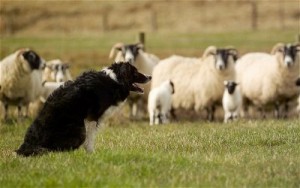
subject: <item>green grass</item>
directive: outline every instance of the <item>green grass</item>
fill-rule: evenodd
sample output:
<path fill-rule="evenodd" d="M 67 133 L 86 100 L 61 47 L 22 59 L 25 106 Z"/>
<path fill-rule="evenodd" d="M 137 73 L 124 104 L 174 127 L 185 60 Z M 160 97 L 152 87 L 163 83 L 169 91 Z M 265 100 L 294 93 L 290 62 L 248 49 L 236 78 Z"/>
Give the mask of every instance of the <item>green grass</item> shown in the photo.
<path fill-rule="evenodd" d="M 13 123 L 9 125 L 3 124 L 0 128 L 0 146 L 1 150 L 0 157 L 1 164 L 0 169 L 0 181 L 1 187 L 89 187 L 197 187 L 300 187 L 300 125 L 298 120 L 257 120 L 255 121 L 241 121 L 228 124 L 199 122 L 191 123 L 185 122 L 163 126 L 150 127 L 144 122 L 128 122 L 104 128 L 98 134 L 95 153 L 87 154 L 82 148 L 73 152 L 57 153 L 51 153 L 43 156 L 26 158 L 16 156 L 13 152 L 21 143 L 27 127 L 30 121 L 18 125 Z"/>

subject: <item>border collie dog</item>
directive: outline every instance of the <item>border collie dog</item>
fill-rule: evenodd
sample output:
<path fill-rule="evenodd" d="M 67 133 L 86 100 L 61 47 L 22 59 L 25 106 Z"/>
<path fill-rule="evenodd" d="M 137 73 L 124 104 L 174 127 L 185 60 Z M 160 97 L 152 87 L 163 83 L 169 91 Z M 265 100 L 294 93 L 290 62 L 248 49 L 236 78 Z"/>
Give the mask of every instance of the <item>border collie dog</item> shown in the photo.
<path fill-rule="evenodd" d="M 138 72 L 138 70 L 128 62 L 121 62 L 119 63 L 114 63 L 110 66 L 100 71 L 91 71 L 85 72 L 75 80 L 67 82 L 52 93 L 48 98 L 44 106 L 37 117 L 28 129 L 25 136 L 23 144 L 16 151 L 18 155 L 27 156 L 42 154 L 49 151 L 70 151 L 78 148 L 84 143 L 86 136 L 85 119 L 89 121 L 97 121 L 109 107 L 118 105 L 118 103 L 124 101 L 129 95 L 130 91 L 139 93 L 143 93 L 143 89 L 139 87 L 136 83 L 146 83 L 151 80 L 151 76 L 147 76 Z"/>

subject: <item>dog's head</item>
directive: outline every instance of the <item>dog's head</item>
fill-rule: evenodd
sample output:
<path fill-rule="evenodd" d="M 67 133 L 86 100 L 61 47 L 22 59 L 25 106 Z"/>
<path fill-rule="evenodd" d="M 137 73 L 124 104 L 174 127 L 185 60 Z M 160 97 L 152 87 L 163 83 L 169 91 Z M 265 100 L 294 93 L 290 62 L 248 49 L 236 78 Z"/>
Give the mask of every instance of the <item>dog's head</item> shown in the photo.
<path fill-rule="evenodd" d="M 131 91 L 139 93 L 143 93 L 143 89 L 136 84 L 138 83 L 143 84 L 148 82 L 151 80 L 151 76 L 146 75 L 139 72 L 138 71 L 134 66 L 127 62 L 120 62 L 116 63 L 113 63 L 110 67 L 106 68 L 106 72 L 109 76 L 115 80 L 120 84 L 125 85 Z"/>

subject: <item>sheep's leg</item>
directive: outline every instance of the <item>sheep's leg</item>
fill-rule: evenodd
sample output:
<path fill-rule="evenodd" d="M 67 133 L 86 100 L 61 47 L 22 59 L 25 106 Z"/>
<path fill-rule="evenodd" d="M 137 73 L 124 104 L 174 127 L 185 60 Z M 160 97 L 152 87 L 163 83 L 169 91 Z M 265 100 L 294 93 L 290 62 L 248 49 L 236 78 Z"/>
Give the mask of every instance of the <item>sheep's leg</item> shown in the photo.
<path fill-rule="evenodd" d="M 214 121 L 214 117 L 215 107 L 213 104 L 212 106 L 207 108 L 207 119 L 210 121 Z"/>
<path fill-rule="evenodd" d="M 162 116 L 162 123 L 165 124 L 169 123 L 169 120 L 167 116 L 167 113 L 163 113 Z"/>
<path fill-rule="evenodd" d="M 6 121 L 8 118 L 8 105 L 6 102 L 4 105 L 4 120 Z"/>
<path fill-rule="evenodd" d="M 135 102 L 132 104 L 131 111 L 131 117 L 136 117 L 137 116 L 137 112 L 138 108 L 136 103 Z"/>
<path fill-rule="evenodd" d="M 159 124 L 162 124 L 163 122 L 163 114 L 160 112 L 158 116 Z"/>
<path fill-rule="evenodd" d="M 154 124 L 155 114 L 153 111 L 150 111 L 149 114 L 149 124 L 152 126 Z"/>
<path fill-rule="evenodd" d="M 265 112 L 263 108 L 258 108 L 259 113 L 260 111 L 261 117 L 262 119 L 266 119 L 266 117 Z"/>
<path fill-rule="evenodd" d="M 278 119 L 280 118 L 280 107 L 279 103 L 276 103 L 275 106 L 274 116 Z"/>
<path fill-rule="evenodd" d="M 154 124 L 158 125 L 160 122 L 160 114 L 159 110 L 156 109 L 155 111 L 155 115 L 154 113 L 155 120 Z"/>
<path fill-rule="evenodd" d="M 288 117 L 289 105 L 287 101 L 284 105 L 284 114 L 283 118 L 287 118 Z"/>
<path fill-rule="evenodd" d="M 97 123 L 99 122 L 93 121 L 85 121 L 86 134 L 86 138 L 84 144 L 83 143 L 84 148 L 86 151 L 86 152 L 90 153 L 94 152 L 94 144 L 95 140 L 98 130 Z"/>
<path fill-rule="evenodd" d="M 176 110 L 172 107 L 170 111 L 171 118 L 175 120 L 176 121 L 177 121 L 177 117 L 175 111 Z"/>
<path fill-rule="evenodd" d="M 249 105 L 246 99 L 243 99 L 242 106 L 241 107 L 240 116 L 243 118 L 250 118 L 248 117 L 249 115 Z"/>
<path fill-rule="evenodd" d="M 29 104 L 25 106 L 25 113 L 24 117 L 27 118 L 29 117 Z"/>
<path fill-rule="evenodd" d="M 232 119 L 235 120 L 239 119 L 238 118 L 238 112 L 234 112 L 232 115 Z"/>
<path fill-rule="evenodd" d="M 225 112 L 224 119 L 224 123 L 227 123 L 230 116 L 231 115 L 227 112 L 226 114 Z"/>
<path fill-rule="evenodd" d="M 155 120 L 154 124 L 157 125 L 160 123 L 160 115 L 158 114 L 156 115 L 155 116 Z"/>

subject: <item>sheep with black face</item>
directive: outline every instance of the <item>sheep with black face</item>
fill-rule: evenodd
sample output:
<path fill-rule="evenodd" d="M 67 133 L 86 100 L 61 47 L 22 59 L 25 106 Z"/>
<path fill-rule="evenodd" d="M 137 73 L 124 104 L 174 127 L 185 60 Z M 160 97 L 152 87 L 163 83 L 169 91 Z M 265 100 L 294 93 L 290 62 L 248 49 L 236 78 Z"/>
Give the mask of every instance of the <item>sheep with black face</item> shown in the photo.
<path fill-rule="evenodd" d="M 115 62 L 124 61 L 129 62 L 133 65 L 141 72 L 150 75 L 152 75 L 153 68 L 156 66 L 159 61 L 159 59 L 156 55 L 149 53 L 145 52 L 144 47 L 144 45 L 140 43 L 134 44 L 133 44 L 116 43 L 111 49 L 109 57 L 111 58 L 115 57 Z M 150 91 L 151 81 L 143 86 L 144 88 L 145 95 L 138 95 L 134 93 L 131 93 L 127 101 L 129 103 L 130 109 L 130 115 L 133 119 L 138 117 L 138 113 L 142 112 L 146 112 L 147 103 L 148 99 L 148 95 Z"/>
<path fill-rule="evenodd" d="M 247 111 L 247 107 L 252 104 L 263 111 L 267 108 L 271 107 L 276 109 L 276 117 L 287 116 L 287 109 L 285 110 L 285 114 L 279 114 L 279 107 L 284 105 L 287 106 L 288 102 L 294 99 L 298 96 L 298 89 L 294 83 L 299 75 L 300 55 L 300 44 L 288 44 L 278 43 L 272 48 L 271 54 L 258 52 L 254 53 L 248 53 L 241 57 L 237 62 L 236 68 L 237 78 L 237 82 L 239 82 L 243 100 L 243 115 Z"/>
<path fill-rule="evenodd" d="M 227 123 L 229 119 L 230 120 L 233 120 L 238 118 L 240 109 L 242 104 L 242 99 L 237 83 L 233 81 L 226 81 L 228 80 L 224 81 L 225 88 L 222 100 L 222 103 L 224 111 L 224 122 Z"/>
<path fill-rule="evenodd" d="M 184 108 L 182 109 L 192 109 L 196 111 L 206 109 L 208 113 L 207 119 L 211 121 L 214 120 L 214 113 L 216 105 L 221 104 L 224 89 L 223 82 L 225 80 L 234 80 L 235 74 L 234 64 L 237 57 L 237 50 L 232 48 L 218 48 L 214 46 L 209 46 L 204 52 L 201 58 L 196 58 L 184 57 L 176 55 L 160 61 L 153 71 L 153 76 L 151 88 L 154 88 L 160 85 L 164 81 L 169 79 L 173 81 L 176 88 L 176 92 L 173 96 L 172 105 L 174 109 Z"/>
<path fill-rule="evenodd" d="M 1 61 L 0 68 L 0 84 L 1 88 L 0 93 L 0 100 L 3 102 L 5 109 L 4 115 L 6 120 L 8 116 L 8 105 L 16 105 L 18 108 L 18 113 L 19 119 L 21 116 L 21 106 L 26 106 L 27 107 L 29 103 L 37 99 L 40 95 L 42 91 L 42 70 L 44 67 L 44 62 L 37 53 L 32 50 L 28 49 L 21 49 L 8 56 Z"/>

